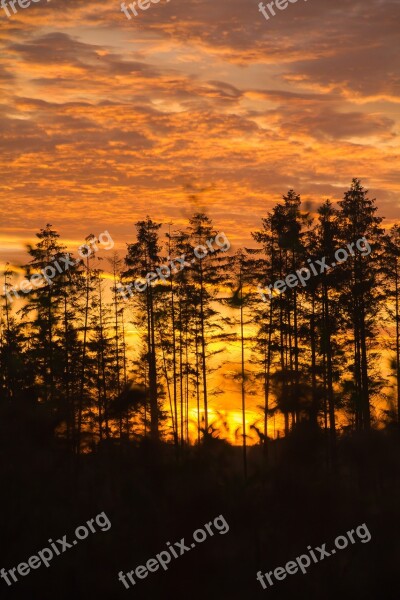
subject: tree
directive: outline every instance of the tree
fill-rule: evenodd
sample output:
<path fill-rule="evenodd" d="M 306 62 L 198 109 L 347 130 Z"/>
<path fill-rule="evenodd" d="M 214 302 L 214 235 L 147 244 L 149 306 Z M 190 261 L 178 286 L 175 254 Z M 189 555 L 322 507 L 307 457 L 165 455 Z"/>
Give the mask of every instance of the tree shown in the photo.
<path fill-rule="evenodd" d="M 155 333 L 155 312 L 154 293 L 149 274 L 156 274 L 155 270 L 160 264 L 158 234 L 161 224 L 157 224 L 148 217 L 145 221 L 136 222 L 137 236 L 137 242 L 128 245 L 128 251 L 125 261 L 128 268 L 124 273 L 124 279 L 129 279 L 133 286 L 139 276 L 147 282 L 136 286 L 144 289 L 144 293 L 140 296 L 145 305 L 147 328 L 147 355 L 150 401 L 150 435 L 155 442 L 159 439 L 159 413 L 157 383 L 156 340 Z"/>
<path fill-rule="evenodd" d="M 385 280 L 385 286 L 387 293 L 387 299 L 386 308 L 392 321 L 394 321 L 395 326 L 394 337 L 394 343 L 391 336 L 389 347 L 395 353 L 394 366 L 396 380 L 397 418 L 398 427 L 400 428 L 400 226 L 396 224 L 391 229 L 385 240 L 385 264 L 383 268 L 383 272 Z"/>
<path fill-rule="evenodd" d="M 335 259 L 339 264 L 334 267 L 340 270 L 342 276 L 340 300 L 344 308 L 347 319 L 347 330 L 352 332 L 353 358 L 351 367 L 354 379 L 356 428 L 369 430 L 371 423 L 370 405 L 372 376 L 370 372 L 372 358 L 368 351 L 368 346 L 372 347 L 376 342 L 377 330 L 376 325 L 382 297 L 379 287 L 380 260 L 384 241 L 384 231 L 380 226 L 383 218 L 375 216 L 377 209 L 375 201 L 369 199 L 359 179 L 353 179 L 350 189 L 344 194 L 344 199 L 339 202 L 340 210 L 338 216 L 341 248 L 349 247 L 348 260 Z M 363 250 L 359 250 L 357 243 Z M 352 246 L 352 252 L 348 245 Z"/>
<path fill-rule="evenodd" d="M 206 438 L 209 432 L 209 425 L 208 404 L 209 400 L 208 377 L 208 354 L 209 337 L 217 326 L 214 321 L 215 311 L 212 306 L 212 301 L 216 295 L 215 285 L 219 282 L 219 277 L 222 267 L 218 250 L 214 249 L 211 242 L 217 235 L 210 219 L 203 213 L 197 213 L 189 220 L 190 224 L 188 228 L 189 241 L 194 258 L 191 263 L 196 265 L 191 271 L 191 281 L 194 287 L 194 305 L 197 313 L 198 331 L 196 337 L 199 343 L 199 357 L 202 385 L 204 409 L 204 432 Z"/>

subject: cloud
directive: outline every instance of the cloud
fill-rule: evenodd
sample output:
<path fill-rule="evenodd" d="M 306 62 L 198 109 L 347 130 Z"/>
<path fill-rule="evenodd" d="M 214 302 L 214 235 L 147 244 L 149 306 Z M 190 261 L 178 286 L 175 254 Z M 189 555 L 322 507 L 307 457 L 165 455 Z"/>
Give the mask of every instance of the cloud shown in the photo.
<path fill-rule="evenodd" d="M 20 236 L 21 221 L 31 233 L 50 220 L 70 238 L 109 227 L 124 242 L 132 236 L 132 223 L 147 213 L 166 222 L 172 218 L 182 221 L 191 208 L 188 184 L 195 183 L 208 190 L 206 205 L 219 228 L 231 230 L 235 243 L 245 243 L 265 212 L 290 187 L 294 187 L 308 199 L 317 202 L 327 197 L 338 199 L 355 174 L 381 194 L 389 217 L 397 212 L 400 181 L 397 168 L 399 119 L 397 107 L 399 96 L 397 25 L 398 3 L 387 1 L 310 0 L 290 5 L 267 22 L 258 11 L 257 4 L 241 0 L 172 0 L 154 5 L 128 22 L 114 1 L 77 0 L 73 3 L 39 3 L 2 22 L 0 70 L 2 112 L 0 134 L 2 180 L 0 190 L 7 198 L 7 206 L 2 208 L 2 223 L 10 235 Z"/>

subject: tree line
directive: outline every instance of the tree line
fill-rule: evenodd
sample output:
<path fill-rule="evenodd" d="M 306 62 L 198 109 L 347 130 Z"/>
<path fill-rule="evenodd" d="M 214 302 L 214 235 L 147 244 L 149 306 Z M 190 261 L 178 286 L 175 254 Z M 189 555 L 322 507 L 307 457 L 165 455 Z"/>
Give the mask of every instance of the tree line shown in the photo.
<path fill-rule="evenodd" d="M 195 213 L 185 228 L 171 229 L 161 239 L 160 226 L 149 217 L 136 223 L 136 241 L 129 243 L 123 260 L 115 253 L 104 270 L 100 257 L 90 253 L 43 285 L 27 292 L 21 303 L 10 303 L 14 273 L 10 266 L 5 267 L 0 336 L 0 396 L 3 406 L 44 406 L 59 435 L 77 456 L 105 440 L 162 439 L 172 442 L 177 450 L 219 435 L 217 424 L 210 419 L 210 400 L 222 390 L 211 386 L 211 375 L 229 355 L 229 349 L 240 349 L 239 365 L 224 374 L 238 384 L 241 396 L 242 425 L 240 432 L 245 470 L 247 437 L 251 428 L 267 454 L 273 415 L 282 416 L 285 436 L 301 425 L 324 431 L 332 449 L 339 432 L 346 428 L 363 431 L 379 425 L 400 424 L 400 331 L 399 327 L 400 225 L 384 230 L 375 202 L 356 178 L 336 208 L 326 199 L 312 216 L 292 189 L 262 218 L 260 228 L 252 234 L 254 245 L 231 253 L 216 251 L 199 258 L 191 268 L 172 269 L 169 278 L 156 281 L 126 299 L 119 289 L 152 272 L 174 256 L 193 256 L 193 249 L 218 235 L 210 218 L 202 212 Z M 332 265 L 336 250 L 365 237 L 372 250 L 367 256 L 355 251 L 347 260 L 310 278 L 305 286 L 297 285 L 263 303 L 257 285 L 269 285 L 324 257 Z M 72 257 L 50 224 L 37 233 L 37 245 L 28 247 L 30 260 L 23 267 L 26 280 L 65 255 Z M 249 395 L 258 397 L 261 420 L 248 424 L 246 406 Z M 133 327 L 133 348 L 128 348 L 127 331 Z M 92 234 L 85 239 L 88 246 L 97 242 Z"/>

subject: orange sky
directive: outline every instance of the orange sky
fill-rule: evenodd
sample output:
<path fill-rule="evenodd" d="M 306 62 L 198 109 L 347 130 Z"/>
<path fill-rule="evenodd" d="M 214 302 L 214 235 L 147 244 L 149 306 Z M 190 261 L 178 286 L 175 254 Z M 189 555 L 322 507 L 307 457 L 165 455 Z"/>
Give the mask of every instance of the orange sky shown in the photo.
<path fill-rule="evenodd" d="M 291 186 L 309 202 L 341 198 L 352 177 L 359 177 L 377 199 L 381 214 L 391 220 L 399 216 L 399 149 L 400 93 L 398 25 L 400 14 L 400 2 L 387 0 L 313 0 L 291 4 L 267 22 L 258 10 L 258 0 L 162 0 L 129 21 L 120 10 L 120 1 L 64 0 L 41 1 L 8 18 L 0 8 L 0 136 L 1 142 L 0 211 L 0 261 L 23 262 L 24 243 L 49 221 L 76 248 L 87 234 L 108 230 L 121 250 L 133 237 L 133 223 L 148 214 L 156 221 L 181 223 L 194 207 L 188 195 L 197 189 L 200 206 L 208 211 L 217 230 L 225 232 L 233 245 L 250 244 L 250 231 L 256 229 L 266 212 Z"/>

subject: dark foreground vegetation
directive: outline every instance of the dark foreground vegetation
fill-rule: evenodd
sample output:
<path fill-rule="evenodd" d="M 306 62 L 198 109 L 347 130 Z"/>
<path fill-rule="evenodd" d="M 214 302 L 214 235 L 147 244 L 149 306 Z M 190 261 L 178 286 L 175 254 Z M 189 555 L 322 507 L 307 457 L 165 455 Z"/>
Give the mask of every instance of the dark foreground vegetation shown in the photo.
<path fill-rule="evenodd" d="M 1 598 L 40 600 L 137 598 L 142 599 L 200 599 L 285 598 L 377 600 L 398 598 L 400 467 L 400 442 L 397 431 L 375 431 L 344 434 L 338 441 L 336 462 L 332 462 L 326 454 L 323 433 L 311 432 L 306 424 L 297 426 L 288 437 L 270 444 L 267 462 L 260 446 L 249 448 L 247 482 L 243 475 L 241 449 L 218 440 L 209 440 L 200 447 L 192 447 L 177 461 L 173 445 L 155 444 L 148 439 L 136 444 L 118 445 L 105 441 L 91 454 L 81 456 L 79 462 L 59 440 L 36 434 L 30 421 L 6 419 L 2 408 L 0 429 L 1 465 L 1 567 L 13 568 L 47 545 L 47 540 L 73 536 L 76 527 L 104 510 L 113 525 L 109 531 L 96 533 L 52 561 L 50 568 L 40 567 L 9 588 L 1 579 Z M 222 513 L 230 527 L 229 533 L 208 538 L 194 550 L 172 562 L 168 571 L 153 573 L 127 591 L 117 579 L 118 572 L 132 570 L 165 548 L 167 542 L 191 538 L 194 531 Z M 365 522 L 372 536 L 370 543 L 357 543 L 310 567 L 306 575 L 294 574 L 264 591 L 256 579 L 256 571 L 270 571 L 305 552 L 308 545 L 314 547 L 326 542 L 329 550 L 335 538 Z"/>

